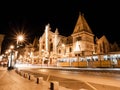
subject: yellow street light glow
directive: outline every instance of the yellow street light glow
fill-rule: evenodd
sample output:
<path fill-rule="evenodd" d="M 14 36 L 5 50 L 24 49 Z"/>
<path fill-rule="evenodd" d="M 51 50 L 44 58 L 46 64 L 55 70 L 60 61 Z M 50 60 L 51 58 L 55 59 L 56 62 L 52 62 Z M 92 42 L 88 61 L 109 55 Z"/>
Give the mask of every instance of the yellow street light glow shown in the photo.
<path fill-rule="evenodd" d="M 8 54 L 8 51 L 6 51 L 5 54 Z"/>
<path fill-rule="evenodd" d="M 24 40 L 24 36 L 23 35 L 19 35 L 17 38 L 18 41 L 23 41 Z"/>
<path fill-rule="evenodd" d="M 9 49 L 8 51 L 10 54 L 11 50 L 11 49 Z"/>
<path fill-rule="evenodd" d="M 14 49 L 14 46 L 12 45 L 11 44 L 10 49 Z"/>
<path fill-rule="evenodd" d="M 17 37 L 17 44 L 25 41 L 25 35 L 23 34 L 18 34 Z"/>

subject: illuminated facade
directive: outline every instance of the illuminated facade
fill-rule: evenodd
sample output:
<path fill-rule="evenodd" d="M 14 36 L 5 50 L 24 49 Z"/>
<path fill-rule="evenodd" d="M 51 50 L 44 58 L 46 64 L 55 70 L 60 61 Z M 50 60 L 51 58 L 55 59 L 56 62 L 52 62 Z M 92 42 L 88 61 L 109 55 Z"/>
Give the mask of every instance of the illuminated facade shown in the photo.
<path fill-rule="evenodd" d="M 70 36 L 66 37 L 66 36 L 59 35 L 58 29 L 56 28 L 55 32 L 52 32 L 50 26 L 50 24 L 46 25 L 44 34 L 40 37 L 39 42 L 39 54 L 41 58 L 42 63 L 46 63 L 44 62 L 52 64 L 56 62 L 57 58 L 67 57 L 71 57 L 87 55 L 92 55 L 95 50 L 94 41 L 94 33 L 93 35 L 92 31 L 86 21 L 84 17 L 85 16 L 80 14 L 77 21 L 76 25 L 73 32 Z"/>
<path fill-rule="evenodd" d="M 95 35 L 93 33 L 86 20 L 85 19 L 83 14 L 79 14 L 79 16 L 74 29 L 72 34 L 71 35 L 67 37 L 59 34 L 59 32 L 57 28 L 56 29 L 53 33 L 51 29 L 50 24 L 49 24 L 45 26 L 45 30 L 43 34 L 39 39 L 39 51 L 40 63 L 43 64 L 57 64 L 57 60 L 60 58 L 67 58 L 82 57 L 91 56 L 99 54 L 105 54 L 109 52 L 110 51 L 110 47 L 109 43 L 107 39 L 104 35 L 99 39 L 98 38 L 94 39 Z M 98 56 L 95 60 L 99 59 L 99 57 Z"/>

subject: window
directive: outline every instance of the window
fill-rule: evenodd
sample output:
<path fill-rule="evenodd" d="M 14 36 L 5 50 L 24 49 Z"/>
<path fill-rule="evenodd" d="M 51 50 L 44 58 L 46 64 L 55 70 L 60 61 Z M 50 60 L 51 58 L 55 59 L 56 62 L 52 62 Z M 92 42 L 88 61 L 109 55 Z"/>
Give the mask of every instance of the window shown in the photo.
<path fill-rule="evenodd" d="M 61 52 L 61 50 L 59 50 L 59 55 Z"/>
<path fill-rule="evenodd" d="M 44 49 L 44 45 L 43 44 L 42 49 Z"/>
<path fill-rule="evenodd" d="M 69 51 L 70 52 L 72 52 L 72 48 L 70 46 Z"/>
<path fill-rule="evenodd" d="M 80 41 L 81 39 L 81 37 L 77 37 L 76 40 L 76 41 Z"/>
<path fill-rule="evenodd" d="M 51 41 L 52 41 L 51 37 L 50 40 Z"/>
<path fill-rule="evenodd" d="M 50 46 L 50 51 L 53 51 L 53 43 L 51 43 Z"/>

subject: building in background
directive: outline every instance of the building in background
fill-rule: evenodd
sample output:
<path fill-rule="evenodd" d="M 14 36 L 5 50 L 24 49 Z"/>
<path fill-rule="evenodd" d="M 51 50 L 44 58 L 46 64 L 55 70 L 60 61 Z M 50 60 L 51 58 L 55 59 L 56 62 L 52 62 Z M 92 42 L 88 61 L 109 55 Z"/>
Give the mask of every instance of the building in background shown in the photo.
<path fill-rule="evenodd" d="M 4 36 L 4 34 L 0 34 L 0 55 L 1 53 L 2 43 L 4 39 L 5 34 Z"/>

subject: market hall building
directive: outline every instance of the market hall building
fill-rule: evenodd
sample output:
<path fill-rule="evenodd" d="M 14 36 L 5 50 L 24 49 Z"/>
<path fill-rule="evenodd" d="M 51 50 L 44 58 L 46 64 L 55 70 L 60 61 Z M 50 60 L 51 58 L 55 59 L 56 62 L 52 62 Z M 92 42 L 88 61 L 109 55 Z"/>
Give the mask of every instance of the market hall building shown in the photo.
<path fill-rule="evenodd" d="M 119 61 L 120 55 L 118 51 L 114 52 L 110 52 L 112 51 L 112 46 L 104 35 L 100 38 L 97 38 L 92 31 L 86 20 L 84 16 L 84 14 L 79 14 L 77 21 L 72 34 L 71 35 L 66 37 L 67 36 L 60 35 L 58 28 L 57 27 L 55 31 L 54 29 L 54 33 L 50 26 L 50 24 L 46 25 L 45 28 L 43 35 L 39 38 L 39 59 L 38 61 L 34 60 L 42 65 L 49 65 L 60 66 L 64 66 L 83 67 L 110 67 L 114 65 L 114 66 L 119 67 Z M 117 48 L 119 48 L 118 46 Z"/>
<path fill-rule="evenodd" d="M 79 13 L 78 18 L 76 22 L 75 26 L 72 33 L 68 36 L 64 36 L 59 33 L 59 29 L 57 27 L 54 31 L 50 26 L 50 24 L 45 25 L 45 29 L 42 35 L 39 39 L 35 38 L 33 41 L 33 43 L 25 44 L 25 47 L 22 47 L 18 49 L 17 60 L 14 57 L 13 60 L 14 61 L 19 64 L 19 63 L 36 64 L 44 66 L 48 66 L 73 67 L 120 67 L 120 49 L 117 43 L 116 42 L 112 44 L 108 41 L 105 35 L 104 35 L 99 38 L 93 33 L 83 14 Z M 1 47 L 4 37 L 5 36 L 1 34 L 0 37 L 1 44 L 0 45 Z M 13 55 L 15 57 L 16 54 L 14 52 Z M 0 47 L 0 51 L 1 53 L 1 49 Z M 70 31 L 68 30 L 67 30 L 68 32 Z"/>

